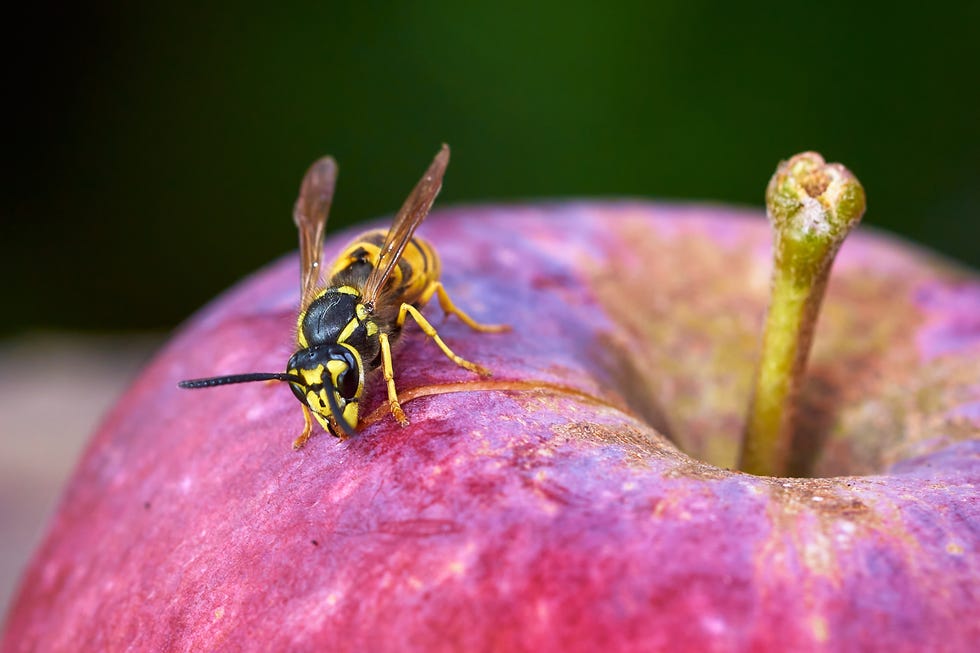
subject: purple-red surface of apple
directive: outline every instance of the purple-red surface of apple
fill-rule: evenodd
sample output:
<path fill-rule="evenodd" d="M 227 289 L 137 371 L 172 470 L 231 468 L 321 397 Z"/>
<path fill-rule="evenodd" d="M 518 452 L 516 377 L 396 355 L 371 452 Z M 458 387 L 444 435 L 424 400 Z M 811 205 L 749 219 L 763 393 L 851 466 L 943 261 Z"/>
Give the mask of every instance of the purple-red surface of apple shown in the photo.
<path fill-rule="evenodd" d="M 478 334 L 431 306 L 425 310 L 451 348 L 495 372 L 484 380 L 454 365 L 417 329 L 409 326 L 394 356 L 395 374 L 410 425 L 402 429 L 387 412 L 380 378 L 368 385 L 362 431 L 343 443 L 321 432 L 297 453 L 289 446 L 303 424 L 300 406 L 284 384 L 254 384 L 191 392 L 176 388 L 179 379 L 236 372 L 281 370 L 292 351 L 298 293 L 297 259 L 286 258 L 242 283 L 186 325 L 111 412 L 81 462 L 8 617 L 2 651 L 50 650 L 475 651 L 973 651 L 980 640 L 980 503 L 980 278 L 887 237 L 858 232 L 846 243 L 837 261 L 819 323 L 798 423 L 797 471 L 817 478 L 766 478 L 733 472 L 767 298 L 771 235 L 763 216 L 726 209 L 623 203 L 461 209 L 438 212 L 419 229 L 443 256 L 444 282 L 455 302 L 480 321 L 510 323 L 510 334 Z M 345 243 L 342 237 L 327 241 L 328 259 Z"/>

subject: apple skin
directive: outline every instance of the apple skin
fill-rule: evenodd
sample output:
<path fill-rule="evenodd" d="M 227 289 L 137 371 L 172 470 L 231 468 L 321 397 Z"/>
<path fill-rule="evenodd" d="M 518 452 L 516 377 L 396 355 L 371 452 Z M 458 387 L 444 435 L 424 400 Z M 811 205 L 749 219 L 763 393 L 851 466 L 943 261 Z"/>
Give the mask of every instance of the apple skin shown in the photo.
<path fill-rule="evenodd" d="M 972 651 L 980 637 L 980 363 L 980 278 L 881 234 L 857 233 L 841 251 L 817 332 L 800 420 L 806 471 L 824 478 L 764 478 L 732 471 L 766 301 L 770 233 L 760 214 L 718 207 L 581 203 L 517 207 L 460 208 L 436 213 L 419 230 L 443 256 L 444 282 L 455 302 L 479 320 L 512 324 L 510 334 L 476 334 L 430 305 L 425 310 L 451 348 L 495 372 L 485 381 L 454 365 L 412 325 L 395 353 L 396 378 L 411 426 L 400 428 L 386 412 L 377 378 L 368 388 L 365 423 L 357 437 L 342 442 L 320 432 L 298 453 L 289 446 L 303 425 L 299 405 L 284 384 L 255 384 L 191 391 L 176 388 L 179 379 L 227 373 L 282 370 L 291 350 L 298 292 L 296 259 L 289 256 L 241 283 L 186 324 L 112 410 L 84 455 L 8 616 L 2 650 L 525 651 Z M 328 240 L 327 255 L 335 254 L 352 234 Z"/>

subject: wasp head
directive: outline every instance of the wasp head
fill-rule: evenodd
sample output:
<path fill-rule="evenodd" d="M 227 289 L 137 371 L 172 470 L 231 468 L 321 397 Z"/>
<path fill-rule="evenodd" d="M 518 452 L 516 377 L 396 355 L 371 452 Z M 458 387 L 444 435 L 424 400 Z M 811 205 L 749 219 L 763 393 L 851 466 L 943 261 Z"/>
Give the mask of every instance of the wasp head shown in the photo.
<path fill-rule="evenodd" d="M 358 400 L 363 390 L 364 376 L 359 354 L 349 345 L 333 343 L 313 346 L 299 350 L 287 362 L 287 374 L 290 378 L 289 384 L 296 397 L 309 408 L 316 419 L 327 430 L 338 435 L 342 432 L 352 436 L 358 422 Z"/>

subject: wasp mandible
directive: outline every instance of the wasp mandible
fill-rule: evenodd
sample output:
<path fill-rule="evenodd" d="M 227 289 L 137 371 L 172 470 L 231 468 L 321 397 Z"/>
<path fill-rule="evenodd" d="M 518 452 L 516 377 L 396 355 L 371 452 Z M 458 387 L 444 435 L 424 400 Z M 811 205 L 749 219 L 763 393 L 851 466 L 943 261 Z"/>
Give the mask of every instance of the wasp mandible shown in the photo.
<path fill-rule="evenodd" d="M 293 215 L 299 234 L 301 296 L 297 327 L 297 351 L 289 358 L 285 373 L 249 373 L 180 381 L 181 388 L 200 388 L 259 381 L 286 381 L 303 407 L 305 422 L 303 431 L 292 445 L 298 450 L 311 436 L 311 415 L 325 430 L 342 439 L 355 435 L 359 419 L 359 402 L 364 390 L 366 376 L 381 367 L 387 390 L 390 413 L 403 427 L 409 422 L 399 402 L 394 379 L 392 348 L 410 316 L 454 363 L 484 377 L 491 375 L 487 369 L 461 357 L 452 351 L 420 311 L 435 294 L 444 313 L 455 315 L 476 332 L 499 332 L 509 330 L 509 326 L 480 324 L 454 305 L 440 281 L 440 261 L 433 247 L 413 233 L 429 212 L 440 189 L 449 159 L 449 147 L 444 145 L 396 215 L 390 229 L 365 232 L 344 249 L 331 268 L 328 285 L 322 285 L 320 261 L 325 229 L 335 187 L 338 166 L 330 156 L 314 162 L 303 179 Z"/>

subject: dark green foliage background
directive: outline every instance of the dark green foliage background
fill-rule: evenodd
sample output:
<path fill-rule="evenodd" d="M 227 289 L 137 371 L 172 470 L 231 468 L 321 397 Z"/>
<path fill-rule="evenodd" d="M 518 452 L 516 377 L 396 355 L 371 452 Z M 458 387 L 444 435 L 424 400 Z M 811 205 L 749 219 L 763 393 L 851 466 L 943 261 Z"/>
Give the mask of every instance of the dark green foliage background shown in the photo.
<path fill-rule="evenodd" d="M 332 152 L 342 167 L 332 229 L 395 211 L 442 141 L 452 144 L 453 159 L 440 203 L 608 196 L 693 199 L 760 205 L 766 181 L 780 158 L 811 148 L 854 169 L 870 195 L 867 222 L 905 235 L 979 267 L 980 165 L 978 3 L 919 5 L 914 14 L 849 2 L 778 4 L 765 7 L 726 2 L 500 2 L 484 4 L 436 1 L 405 3 L 231 4 L 196 8 L 180 3 L 125 3 L 78 6 L 34 5 L 7 20 L 8 126 L 0 238 L 5 294 L 4 332 L 40 327 L 110 329 L 170 327 L 243 275 L 296 246 L 289 212 L 303 171 L 316 156 Z"/>

